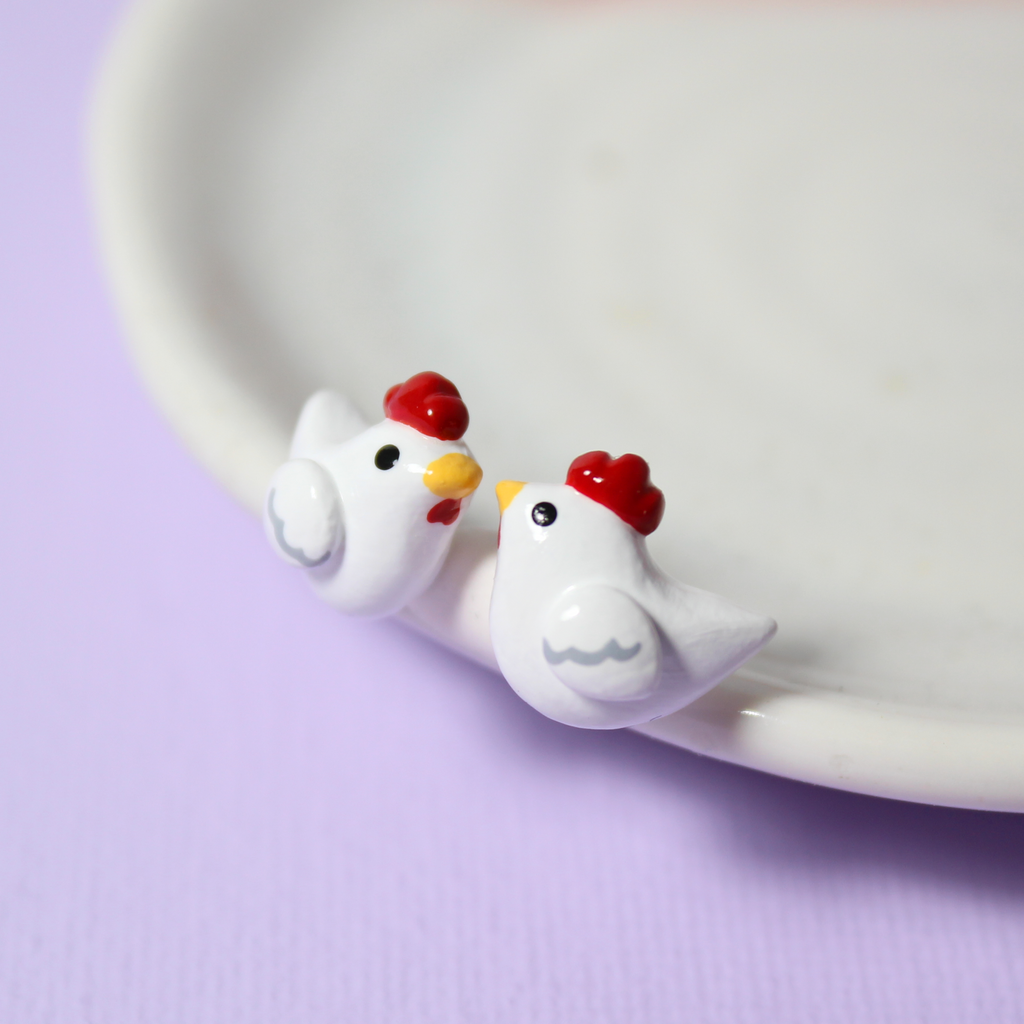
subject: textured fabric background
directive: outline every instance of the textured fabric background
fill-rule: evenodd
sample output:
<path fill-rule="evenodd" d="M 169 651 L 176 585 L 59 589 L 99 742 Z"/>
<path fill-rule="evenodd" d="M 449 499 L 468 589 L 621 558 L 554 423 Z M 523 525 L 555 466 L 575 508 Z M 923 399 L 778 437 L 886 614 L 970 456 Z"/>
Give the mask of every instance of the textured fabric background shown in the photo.
<path fill-rule="evenodd" d="M 0 6 L 0 468 L 0 525 L 0 1021 L 4 1024 L 462 1024 L 581 1024 L 827 1022 L 1007 1022 L 1024 1020 L 1024 819 L 926 808 L 830 792 L 701 759 L 632 735 L 578 733 L 539 718 L 496 679 L 390 624 L 350 623 L 320 605 L 266 547 L 259 528 L 198 469 L 148 403 L 122 349 L 94 255 L 80 158 L 83 110 L 92 73 L 117 4 L 112 0 L 4 0 Z"/>

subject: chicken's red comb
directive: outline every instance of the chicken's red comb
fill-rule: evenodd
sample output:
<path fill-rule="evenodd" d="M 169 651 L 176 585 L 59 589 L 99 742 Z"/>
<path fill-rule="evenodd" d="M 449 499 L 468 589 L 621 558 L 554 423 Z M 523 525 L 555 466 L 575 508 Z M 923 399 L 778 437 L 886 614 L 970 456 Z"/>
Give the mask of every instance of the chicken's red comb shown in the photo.
<path fill-rule="evenodd" d="M 580 456 L 571 463 L 565 483 L 581 493 L 608 508 L 641 534 L 648 535 L 656 529 L 662 518 L 665 506 L 664 493 L 650 482 L 649 467 L 645 460 L 634 454 L 626 454 L 614 460 L 606 451 L 593 451 Z"/>
<path fill-rule="evenodd" d="M 469 416 L 467 408 L 454 384 L 439 374 L 431 372 L 423 372 L 411 377 L 405 383 L 392 386 L 385 395 L 384 408 L 387 418 L 410 426 L 424 434 L 443 440 L 451 441 L 460 439 L 468 428 Z"/>

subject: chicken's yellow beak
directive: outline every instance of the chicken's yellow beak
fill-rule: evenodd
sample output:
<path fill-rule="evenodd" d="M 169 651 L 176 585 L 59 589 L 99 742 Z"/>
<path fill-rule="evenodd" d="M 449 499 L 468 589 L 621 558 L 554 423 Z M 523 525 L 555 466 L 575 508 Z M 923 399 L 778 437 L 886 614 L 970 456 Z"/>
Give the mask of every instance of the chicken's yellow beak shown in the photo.
<path fill-rule="evenodd" d="M 459 453 L 449 453 L 429 463 L 423 476 L 423 482 L 430 491 L 441 498 L 452 499 L 461 499 L 470 495 L 480 484 L 482 477 L 482 470 L 473 458 Z"/>
<path fill-rule="evenodd" d="M 499 506 L 500 513 L 503 514 L 506 509 L 525 485 L 524 482 L 508 480 L 503 480 L 498 483 L 495 488 Z"/>

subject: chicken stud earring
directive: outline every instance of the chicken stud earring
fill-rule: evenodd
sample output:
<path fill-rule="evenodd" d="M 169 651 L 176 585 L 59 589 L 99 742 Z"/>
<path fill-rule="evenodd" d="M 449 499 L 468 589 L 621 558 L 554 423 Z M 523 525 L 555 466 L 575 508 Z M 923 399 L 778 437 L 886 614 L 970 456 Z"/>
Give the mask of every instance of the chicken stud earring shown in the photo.
<path fill-rule="evenodd" d="M 396 612 L 430 586 L 448 553 L 454 530 L 468 499 L 480 483 L 482 471 L 461 439 L 468 425 L 469 414 L 454 384 L 435 373 L 421 373 L 387 391 L 384 403 L 386 419 L 369 428 L 346 399 L 328 390 L 313 395 L 303 409 L 292 441 L 291 458 L 273 476 L 264 506 L 264 523 L 270 543 L 285 560 L 306 570 L 316 591 L 328 602 L 350 615 L 382 616 Z"/>
<path fill-rule="evenodd" d="M 491 637 L 499 668 L 518 695 L 546 716 L 574 727 L 608 729 L 637 725 L 676 711 L 710 689 L 766 644 L 777 630 L 774 620 L 739 609 L 721 597 L 685 585 L 666 576 L 650 559 L 644 538 L 658 526 L 665 508 L 662 492 L 650 483 L 647 462 L 632 453 L 613 460 L 606 452 L 590 452 L 573 461 L 564 486 L 502 481 L 496 487 L 502 518 L 490 617 Z"/>

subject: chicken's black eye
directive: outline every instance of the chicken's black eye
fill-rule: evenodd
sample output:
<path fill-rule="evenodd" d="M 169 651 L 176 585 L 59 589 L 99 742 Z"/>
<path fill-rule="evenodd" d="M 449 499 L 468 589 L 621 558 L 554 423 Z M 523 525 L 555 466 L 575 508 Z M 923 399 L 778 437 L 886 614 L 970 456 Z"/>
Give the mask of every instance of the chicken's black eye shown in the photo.
<path fill-rule="evenodd" d="M 377 451 L 374 461 L 377 468 L 381 470 L 391 470 L 400 458 L 400 451 L 396 446 L 388 444 L 384 446 Z"/>
<path fill-rule="evenodd" d="M 532 519 L 537 525 L 545 527 L 550 525 L 556 520 L 557 514 L 557 509 L 551 502 L 539 502 L 533 508 L 531 512 Z"/>

